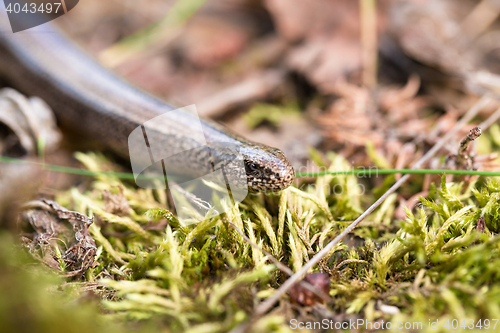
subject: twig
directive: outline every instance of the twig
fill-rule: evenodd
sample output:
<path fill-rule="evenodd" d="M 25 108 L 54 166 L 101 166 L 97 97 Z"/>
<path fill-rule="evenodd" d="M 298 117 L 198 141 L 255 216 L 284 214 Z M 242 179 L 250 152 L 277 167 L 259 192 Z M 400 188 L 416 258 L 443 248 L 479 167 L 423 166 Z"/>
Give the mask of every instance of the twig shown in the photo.
<path fill-rule="evenodd" d="M 261 99 L 268 95 L 283 83 L 286 73 L 281 70 L 269 70 L 253 76 L 233 86 L 227 88 L 210 97 L 203 100 L 199 103 L 197 103 L 197 109 L 200 115 L 207 117 L 215 117 L 220 115 L 232 108 L 255 100 Z"/>
<path fill-rule="evenodd" d="M 483 91 L 484 92 L 488 91 L 494 94 L 498 98 L 500 94 L 500 75 L 495 74 L 485 71 L 468 71 L 470 72 L 465 72 L 462 76 L 467 86 L 469 86 L 469 90 L 477 92 Z"/>
<path fill-rule="evenodd" d="M 376 87 L 377 77 L 377 25 L 376 0 L 360 0 L 361 22 L 361 39 L 363 50 L 363 82 L 366 87 L 371 88 Z"/>
<path fill-rule="evenodd" d="M 461 139 L 459 146 L 457 154 L 451 154 L 446 157 L 446 161 L 451 160 L 455 160 L 455 165 L 460 168 L 465 168 L 465 167 L 469 170 L 473 168 L 473 163 L 472 159 L 467 152 L 467 150 L 472 142 L 480 136 L 482 132 L 480 127 L 473 127 L 467 135 L 462 141 Z"/>
<path fill-rule="evenodd" d="M 491 114 L 489 118 L 481 123 L 478 127 L 485 129 L 489 127 L 499 120 L 500 118 L 500 108 L 499 108 L 492 114 Z"/>
<path fill-rule="evenodd" d="M 312 258 L 296 273 L 287 280 L 274 294 L 259 305 L 256 311 L 256 315 L 263 315 L 310 269 L 313 267 L 326 255 L 348 234 L 365 218 L 379 206 L 388 196 L 394 192 L 404 183 L 409 179 L 410 175 L 407 174 L 398 181 L 349 226 L 339 235 Z M 450 139 L 487 104 L 491 101 L 490 95 L 486 94 L 481 97 L 469 110 L 455 126 L 443 137 L 419 160 L 415 164 L 411 169 L 416 169 L 420 167 L 425 163 L 440 149 L 444 146 L 446 142 Z"/>
<path fill-rule="evenodd" d="M 483 0 L 473 8 L 473 9 L 462 22 L 460 32 L 467 34 L 470 40 L 479 36 L 483 32 L 498 18 L 500 11 L 500 6 L 493 1 L 487 0 Z M 462 36 L 464 34 L 457 34 L 457 37 L 461 35 Z"/>
<path fill-rule="evenodd" d="M 474 128 L 470 130 L 469 134 L 460 142 L 460 144 L 458 152 L 459 155 L 464 155 L 471 142 L 478 138 L 481 134 L 482 132 L 480 127 L 474 127 Z"/>

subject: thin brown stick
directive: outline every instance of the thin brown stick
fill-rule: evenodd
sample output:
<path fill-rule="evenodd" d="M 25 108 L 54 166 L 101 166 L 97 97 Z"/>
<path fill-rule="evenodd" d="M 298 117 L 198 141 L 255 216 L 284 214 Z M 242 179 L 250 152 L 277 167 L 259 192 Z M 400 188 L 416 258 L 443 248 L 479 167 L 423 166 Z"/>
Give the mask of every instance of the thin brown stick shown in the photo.
<path fill-rule="evenodd" d="M 373 88 L 376 86 L 377 78 L 377 33 L 377 23 L 376 0 L 359 0 L 361 16 L 361 39 L 363 50 L 363 70 L 362 77 L 364 85 L 369 88 Z"/>
<path fill-rule="evenodd" d="M 458 155 L 465 155 L 469 145 L 481 135 L 482 131 L 480 127 L 474 127 L 474 128 L 470 130 L 469 134 L 466 135 L 466 136 L 460 143 L 458 151 Z"/>
<path fill-rule="evenodd" d="M 227 88 L 197 103 L 197 110 L 200 115 L 204 117 L 214 117 L 219 116 L 230 109 L 265 97 L 277 89 L 283 82 L 285 78 L 285 71 L 279 70 L 268 70 L 257 74 L 237 84 Z"/>
<path fill-rule="evenodd" d="M 312 258 L 296 273 L 287 280 L 274 294 L 259 305 L 256 310 L 256 315 L 263 315 L 310 269 L 313 267 L 326 255 L 348 234 L 365 218 L 379 206 L 388 196 L 394 192 L 404 183 L 409 179 L 410 175 L 406 174 L 398 181 L 362 214 L 339 235 Z M 488 93 L 479 99 L 453 128 L 443 137 L 419 160 L 415 164 L 411 169 L 418 169 L 432 157 L 450 139 L 487 104 L 492 100 Z"/>
<path fill-rule="evenodd" d="M 499 120 L 500 118 L 500 108 L 498 108 L 495 112 L 491 114 L 489 118 L 481 123 L 478 127 L 482 129 L 485 129 L 489 127 Z"/>
<path fill-rule="evenodd" d="M 498 17 L 500 13 L 500 6 L 496 3 L 492 1 L 488 0 L 483 0 L 473 8 L 473 9 L 466 17 L 462 22 L 460 32 L 467 34 L 470 40 L 478 36 L 488 28 Z"/>

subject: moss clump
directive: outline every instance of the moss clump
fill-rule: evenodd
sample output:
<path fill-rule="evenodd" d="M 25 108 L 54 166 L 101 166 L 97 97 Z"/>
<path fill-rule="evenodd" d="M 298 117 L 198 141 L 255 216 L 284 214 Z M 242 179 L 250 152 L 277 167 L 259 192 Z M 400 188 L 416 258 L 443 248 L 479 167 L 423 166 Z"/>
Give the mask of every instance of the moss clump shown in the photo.
<path fill-rule="evenodd" d="M 0 323 L 1 331 L 6 333 L 11 332 L 69 332 L 130 332 L 130 328 L 108 320 L 102 315 L 95 297 L 86 297 L 84 285 L 90 286 L 90 283 L 67 285 L 63 279 L 35 261 L 16 244 L 11 234 L 4 232 L 0 232 Z M 147 326 L 142 326 L 145 331 L 149 331 Z"/>
<path fill-rule="evenodd" d="M 275 268 L 262 252 L 248 244 L 229 222 L 245 233 L 250 240 L 296 271 L 340 232 L 377 196 L 378 190 L 362 193 L 359 186 L 371 186 L 373 179 L 363 179 L 352 176 L 320 176 L 314 183 L 288 189 L 277 195 L 250 196 L 235 208 L 224 214 L 193 225 L 184 225 L 170 212 L 164 191 L 140 189 L 105 174 L 95 179 L 86 191 L 71 190 L 60 194 L 56 199 L 59 204 L 95 218 L 89 230 L 98 247 L 94 266 L 87 270 L 81 281 L 64 284 L 73 287 L 73 296 L 82 294 L 82 285 L 94 290 L 102 297 L 96 299 L 103 311 L 92 316 L 109 323 L 154 323 L 167 331 L 210 332 L 227 331 L 251 321 L 250 331 L 291 331 L 289 320 L 310 321 L 332 320 L 336 322 L 360 319 L 372 322 L 392 322 L 395 329 L 397 322 L 420 322 L 426 330 L 430 321 L 439 320 L 441 331 L 447 319 L 474 320 L 500 318 L 500 236 L 495 235 L 499 229 L 500 199 L 500 179 L 492 178 L 466 182 L 447 182 L 444 176 L 415 209 L 406 211 L 407 218 L 403 221 L 393 220 L 398 198 L 394 194 L 322 261 L 315 270 L 329 273 L 332 281 L 329 302 L 308 307 L 300 306 L 287 297 L 266 316 L 253 317 L 255 306 L 284 282 L 287 276 Z M 97 171 L 106 163 L 99 155 L 87 154 L 78 157 L 90 170 Z M 330 153 L 324 162 L 331 170 L 350 167 L 341 156 Z"/>

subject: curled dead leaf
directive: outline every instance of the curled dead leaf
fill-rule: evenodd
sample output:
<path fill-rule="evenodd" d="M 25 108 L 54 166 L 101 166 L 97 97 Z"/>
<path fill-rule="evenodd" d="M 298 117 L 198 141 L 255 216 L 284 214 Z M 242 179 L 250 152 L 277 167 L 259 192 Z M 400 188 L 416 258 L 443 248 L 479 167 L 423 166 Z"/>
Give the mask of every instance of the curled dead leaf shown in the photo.
<path fill-rule="evenodd" d="M 24 211 L 21 216 L 21 227 L 24 232 L 23 242 L 33 256 L 50 267 L 55 268 L 55 262 L 60 263 L 56 266 L 60 270 L 63 268 L 66 276 L 82 276 L 89 268 L 93 266 L 97 248 L 94 240 L 90 234 L 88 228 L 93 223 L 93 219 L 85 215 L 74 211 L 70 211 L 53 201 L 43 199 L 29 202 L 24 205 Z M 30 227 L 33 232 L 28 232 Z"/>
<path fill-rule="evenodd" d="M 308 305 L 310 306 L 323 301 L 320 297 L 300 284 L 295 284 L 290 290 L 290 295 L 293 302 L 303 305 Z M 326 295 L 329 295 L 331 281 L 329 275 L 325 273 L 312 273 L 306 275 L 304 279 L 307 282 L 313 287 Z"/>
<path fill-rule="evenodd" d="M 39 140 L 43 141 L 45 151 L 53 151 L 59 144 L 62 137 L 51 109 L 44 101 L 37 97 L 28 98 L 13 89 L 5 88 L 0 91 L 0 154 L 13 156 L 36 155 Z"/>

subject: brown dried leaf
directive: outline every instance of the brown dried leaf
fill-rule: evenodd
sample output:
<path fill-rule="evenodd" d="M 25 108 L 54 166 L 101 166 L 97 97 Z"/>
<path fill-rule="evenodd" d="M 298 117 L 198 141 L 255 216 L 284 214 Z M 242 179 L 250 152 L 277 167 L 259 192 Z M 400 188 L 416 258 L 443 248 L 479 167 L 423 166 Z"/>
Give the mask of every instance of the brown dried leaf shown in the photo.
<path fill-rule="evenodd" d="M 332 103 L 326 113 L 317 118 L 318 123 L 323 129 L 324 136 L 341 143 L 349 143 L 357 145 L 365 145 L 367 141 L 371 141 L 378 146 L 383 142 L 383 136 L 379 132 L 372 130 L 374 120 L 369 111 L 372 101 L 369 90 L 341 81 L 331 86 L 331 90 L 340 97 Z"/>
<path fill-rule="evenodd" d="M 478 219 L 477 223 L 476 230 L 481 233 L 483 233 L 485 228 L 485 220 L 484 216 L 482 216 Z"/>
<path fill-rule="evenodd" d="M 43 199 L 38 201 L 31 201 L 25 205 L 25 211 L 21 216 L 21 222 L 24 222 L 24 230 L 28 223 L 35 231 L 30 238 L 26 237 L 30 234 L 25 234 L 24 241 L 25 245 L 29 248 L 34 257 L 42 261 L 50 267 L 55 267 L 56 260 L 61 260 L 65 263 L 67 271 L 65 276 L 82 276 L 94 263 L 94 259 L 97 249 L 95 242 L 91 236 L 88 229 L 93 222 L 91 218 L 77 212 L 70 211 L 53 201 Z M 61 242 L 66 249 L 60 259 L 54 247 L 58 247 Z M 64 221 L 70 222 L 74 233 L 71 233 L 69 226 L 65 225 Z M 60 268 L 59 264 L 56 268 Z"/>
<path fill-rule="evenodd" d="M 290 50 L 286 59 L 286 63 L 288 67 L 302 74 L 306 77 L 323 93 L 330 93 L 333 85 L 339 80 L 346 78 L 348 74 L 360 69 L 361 63 L 361 47 L 358 41 L 349 39 L 342 36 L 336 37 L 321 37 L 311 38 L 305 43 Z"/>
<path fill-rule="evenodd" d="M 389 20 L 389 31 L 395 36 L 403 50 L 410 56 L 425 64 L 437 67 L 446 72 L 458 74 L 476 70 L 488 63 L 486 54 L 491 51 L 491 44 L 487 39 L 479 36 L 481 34 L 487 38 L 487 28 L 493 21 L 485 17 L 493 14 L 493 19 L 500 10 L 499 6 L 494 6 L 481 13 L 477 10 L 485 6 L 477 5 L 477 2 L 467 1 L 433 0 L 431 1 L 398 1 L 394 2 Z M 483 1 L 480 3 L 487 3 L 490 1 Z M 470 15 L 475 11 L 475 15 Z"/>
<path fill-rule="evenodd" d="M 13 156 L 32 155 L 36 155 L 37 151 L 37 141 L 43 140 L 45 144 L 45 151 L 52 151 L 57 148 L 62 137 L 60 131 L 57 127 L 55 117 L 50 108 L 44 101 L 37 97 L 28 98 L 12 88 L 5 88 L 0 90 L 0 154 Z"/>
<path fill-rule="evenodd" d="M 322 92 L 329 93 L 331 86 L 340 79 L 345 79 L 347 75 L 360 69 L 362 58 L 362 49 L 360 39 L 360 23 L 359 2 L 346 0 L 295 0 L 292 6 L 288 0 L 266 0 L 264 4 L 273 17 L 279 35 L 297 46 L 291 48 L 285 62 L 289 68 L 302 74 Z M 377 30 L 382 31 L 385 25 L 384 9 L 386 1 L 380 1 L 376 3 L 380 10 L 378 14 Z"/>
<path fill-rule="evenodd" d="M 265 5 L 268 9 L 273 17 L 278 31 L 283 37 L 292 42 L 296 42 L 308 38 L 315 36 L 327 36 L 336 31 L 343 35 L 354 38 L 359 38 L 359 21 L 358 2 L 347 0 L 338 0 L 334 1 L 324 0 L 296 0 L 292 6 L 288 0 L 266 0 Z"/>
<path fill-rule="evenodd" d="M 232 58 L 241 52 L 246 46 L 250 36 L 244 25 L 239 24 L 235 24 L 227 20 L 221 20 L 221 17 L 212 17 L 206 15 L 197 17 L 197 19 L 190 22 L 180 39 L 180 43 L 179 48 L 186 60 L 199 67 L 214 67 L 222 62 Z"/>
<path fill-rule="evenodd" d="M 316 118 L 323 130 L 324 136 L 340 143 L 363 146 L 370 140 L 378 149 L 383 144 L 386 152 L 384 154 L 390 159 L 397 157 L 404 141 L 417 138 L 432 125 L 433 119 L 428 117 L 420 119 L 419 111 L 431 104 L 431 100 L 426 97 L 416 96 L 421 82 L 417 76 L 412 76 L 405 87 L 386 87 L 375 93 L 370 93 L 370 90 L 342 81 L 336 83 L 329 86 L 328 90 L 339 97 L 330 105 L 326 113 Z"/>
<path fill-rule="evenodd" d="M 293 302 L 303 305 L 307 305 L 311 306 L 315 304 L 323 301 L 320 297 L 300 284 L 295 284 L 290 290 L 290 295 Z M 323 292 L 325 295 L 329 295 L 331 281 L 329 275 L 325 273 L 312 273 L 306 275 L 304 279 L 308 283 L 319 291 Z"/>

